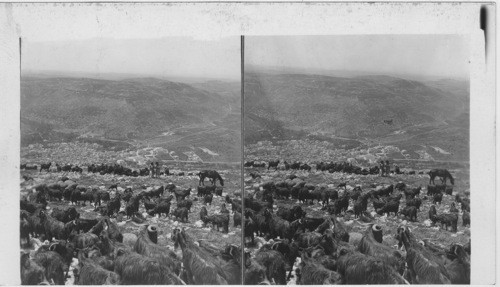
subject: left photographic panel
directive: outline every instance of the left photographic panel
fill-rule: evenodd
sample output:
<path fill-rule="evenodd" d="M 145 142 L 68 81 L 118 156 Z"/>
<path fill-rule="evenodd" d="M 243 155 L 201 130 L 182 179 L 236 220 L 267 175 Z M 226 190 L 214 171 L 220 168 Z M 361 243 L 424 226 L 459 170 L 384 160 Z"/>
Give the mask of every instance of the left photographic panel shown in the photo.
<path fill-rule="evenodd" d="M 241 284 L 241 214 L 233 211 L 233 203 L 241 202 L 241 51 L 239 35 L 211 40 L 180 37 L 124 40 L 105 38 L 39 42 L 21 38 L 21 122 L 20 217 L 21 285 L 49 284 L 63 285 L 142 284 L 210 284 Z"/>

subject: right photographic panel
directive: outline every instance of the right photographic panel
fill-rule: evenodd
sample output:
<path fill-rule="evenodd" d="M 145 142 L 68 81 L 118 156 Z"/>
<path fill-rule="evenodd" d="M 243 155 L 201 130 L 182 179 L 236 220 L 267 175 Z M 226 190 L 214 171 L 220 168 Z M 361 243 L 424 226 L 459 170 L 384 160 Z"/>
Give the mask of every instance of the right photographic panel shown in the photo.
<path fill-rule="evenodd" d="M 318 36 L 245 36 L 244 41 L 243 139 L 244 143 L 244 243 L 250 259 L 246 265 L 245 284 L 273 283 L 283 285 L 358 284 L 470 284 L 470 256 L 471 252 L 469 136 L 470 132 L 470 49 L 468 39 L 459 35 L 352 35 Z"/>

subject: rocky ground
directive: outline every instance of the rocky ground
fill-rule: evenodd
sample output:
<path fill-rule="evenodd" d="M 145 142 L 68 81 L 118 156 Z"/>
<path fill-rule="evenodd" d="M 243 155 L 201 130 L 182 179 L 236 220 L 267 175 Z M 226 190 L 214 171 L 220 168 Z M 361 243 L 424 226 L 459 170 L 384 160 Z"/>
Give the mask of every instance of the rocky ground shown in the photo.
<path fill-rule="evenodd" d="M 466 244 L 471 237 L 470 228 L 462 226 L 462 213 L 460 209 L 457 232 L 448 231 L 432 225 L 428 217 L 428 212 L 433 200 L 424 198 L 429 179 L 427 174 L 418 174 L 430 166 L 434 168 L 448 168 L 455 178 L 452 196 L 444 195 L 442 204 L 436 206 L 438 214 L 448 212 L 456 194 L 464 196 L 470 194 L 469 171 L 468 166 L 440 164 L 430 161 L 422 163 L 418 162 L 410 165 L 400 165 L 403 170 L 416 170 L 417 174 L 413 175 L 406 174 L 383 177 L 376 175 L 359 175 L 316 171 L 314 167 L 311 172 L 284 170 L 281 162 L 277 171 L 261 168 L 244 168 L 244 187 L 241 186 L 241 172 L 238 165 L 179 161 L 162 164 L 176 174 L 181 171 L 194 174 L 203 169 L 215 169 L 220 172 L 225 182 L 223 197 L 214 197 L 212 205 L 207 207 L 209 215 L 218 212 L 226 194 L 231 197 L 240 196 L 242 190 L 249 194 L 262 183 L 268 181 L 281 181 L 289 175 L 294 174 L 304 181 L 317 185 L 327 185 L 335 189 L 340 182 L 347 182 L 346 191 L 360 185 L 363 191 L 373 189 L 369 186 L 374 184 L 378 187 L 403 182 L 410 187 L 422 186 L 423 203 L 418 214 L 418 222 L 411 222 L 402 216 L 380 216 L 376 214 L 370 200 L 368 206 L 368 212 L 373 216 L 372 220 L 355 219 L 349 212 L 339 219 L 345 224 L 353 236 L 359 236 L 371 222 L 383 226 L 384 243 L 394 247 L 397 243 L 394 236 L 398 225 L 408 225 L 419 239 L 428 239 L 444 247 L 454 243 Z M 21 149 L 21 163 L 36 164 L 51 162 L 78 164 L 84 168 L 84 173 L 21 171 L 21 179 L 20 192 L 21 196 L 29 194 L 36 185 L 55 183 L 64 175 L 79 184 L 92 188 L 107 190 L 111 184 L 118 184 L 118 191 L 130 187 L 137 193 L 174 182 L 178 189 L 192 188 L 194 204 L 189 215 L 189 223 L 176 222 L 172 217 L 152 217 L 146 214 L 142 202 L 139 211 L 146 217 L 146 222 L 141 224 L 122 218 L 113 218 L 123 233 L 138 233 L 143 224 L 155 224 L 159 231 L 159 244 L 173 248 L 173 243 L 170 238 L 173 228 L 184 227 L 190 235 L 198 240 L 203 239 L 222 249 L 227 243 L 241 245 L 241 227 L 234 228 L 232 211 L 230 218 L 229 233 L 225 234 L 203 226 L 198 215 L 204 202 L 196 198 L 197 176 L 162 176 L 161 178 L 116 176 L 87 173 L 85 166 L 91 163 L 122 164 L 133 169 L 144 168 L 152 153 L 148 148 L 137 150 L 108 150 L 97 144 L 79 143 L 61 143 L 45 145 L 32 145 Z M 370 166 L 371 157 L 366 155 L 385 156 L 396 150 L 390 148 L 354 149 L 336 148 L 325 142 L 321 144 L 298 141 L 289 141 L 285 147 L 266 142 L 251 145 L 245 149 L 246 160 L 266 161 L 271 159 L 286 158 L 289 162 L 297 160 L 310 163 L 326 158 L 335 158 L 339 161 L 351 159 L 364 166 Z M 327 215 L 318 202 L 312 204 L 302 204 L 302 208 L 307 212 L 307 216 L 318 217 Z M 85 206 L 77 205 L 77 210 L 83 218 L 95 218 L 99 216 L 90 205 Z M 295 200 L 275 200 L 275 212 L 279 206 L 292 206 L 299 203 Z M 257 246 L 246 246 L 253 253 L 265 242 L 265 238 L 256 238 Z M 48 210 L 62 206 L 67 207 L 69 202 L 49 202 Z M 253 179 L 249 176 L 249 172 L 258 172 L 262 178 Z M 36 243 L 22 249 L 30 251 L 36 248 Z M 296 281 L 294 276 L 287 284 L 293 285 Z M 22 175 L 26 175 L 34 179 L 25 181 Z M 69 277 L 66 283 L 73 284 L 73 278 Z M 170 209 L 175 210 L 175 199 Z M 399 206 L 404 206 L 404 198 Z M 349 209 L 353 207 L 352 200 Z M 77 264 L 76 258 L 73 267 Z"/>
<path fill-rule="evenodd" d="M 27 175 L 34 179 L 26 181 L 21 177 L 21 197 L 33 191 L 34 187 L 43 183 L 48 184 L 57 182 L 62 176 L 66 176 L 77 183 L 90 188 L 94 187 L 103 190 L 107 190 L 111 184 L 118 184 L 118 191 L 131 187 L 137 193 L 171 183 L 175 184 L 178 189 L 192 188 L 192 193 L 189 198 L 194 201 L 187 223 L 178 222 L 172 216 L 166 217 L 152 217 L 147 214 L 141 201 L 139 211 L 147 220 L 143 223 L 137 223 L 129 219 L 119 217 L 110 219 L 117 223 L 122 233 L 133 233 L 137 235 L 144 224 L 154 224 L 158 226 L 158 244 L 166 246 L 173 249 L 173 243 L 171 239 L 171 233 L 174 228 L 184 228 L 194 238 L 198 240 L 206 240 L 213 245 L 219 248 L 223 248 L 228 244 L 241 245 L 241 227 L 234 228 L 233 215 L 231 211 L 229 230 L 227 234 L 213 230 L 209 227 L 203 227 L 199 214 L 203 205 L 203 199 L 196 198 L 196 189 L 199 180 L 198 176 L 164 176 L 160 178 L 140 177 L 131 177 L 110 175 L 88 174 L 85 170 L 82 174 L 70 172 L 21 171 L 21 175 Z M 217 170 L 225 180 L 225 184 L 222 197 L 214 196 L 212 205 L 206 206 L 209 214 L 219 213 L 226 194 L 234 199 L 236 193 L 240 192 L 240 169 L 235 169 Z M 100 217 L 92 205 L 87 204 L 86 206 L 80 205 L 75 206 L 82 218 L 91 219 Z M 191 164 L 187 166 L 175 166 L 176 170 L 195 173 L 206 166 L 198 166 L 198 170 L 195 165 Z M 65 207 L 70 206 L 69 202 L 64 201 L 60 202 L 49 202 L 48 210 L 58 207 Z M 24 246 L 22 250 L 31 251 L 37 248 L 36 243 L 28 247 Z M 73 284 L 72 271 L 65 284 Z M 175 198 L 172 202 L 171 211 L 176 208 Z M 77 259 L 73 260 L 72 269 L 77 263 Z M 164 196 L 168 196 L 169 192 L 165 192 Z M 112 198 L 115 191 L 111 191 Z M 207 179 L 205 184 L 210 184 Z"/>
<path fill-rule="evenodd" d="M 76 142 L 65 142 L 38 144 L 32 144 L 21 147 L 21 163 L 34 164 L 53 162 L 60 164 L 69 164 L 82 166 L 87 166 L 93 163 L 96 164 L 104 163 L 109 164 L 118 164 L 137 169 L 146 167 L 151 162 L 160 162 L 164 166 L 175 166 L 179 163 L 183 164 L 188 163 L 194 164 L 193 169 L 199 168 L 200 164 L 217 165 L 222 165 L 227 164 L 233 167 L 239 167 L 239 162 L 230 162 L 224 161 L 225 157 L 214 155 L 213 151 L 205 147 L 199 148 L 192 146 L 186 146 L 183 152 L 168 149 L 161 147 L 155 147 L 143 145 L 131 147 L 125 149 L 104 147 L 102 144 L 74 141 Z"/>
<path fill-rule="evenodd" d="M 419 239 L 427 239 L 446 248 L 453 243 L 466 244 L 471 237 L 470 227 L 462 226 L 462 212 L 458 203 L 457 206 L 460 211 L 457 232 L 448 231 L 432 225 L 428 215 L 429 208 L 432 204 L 432 198 L 425 198 L 429 178 L 427 174 L 419 175 L 391 175 L 387 177 L 382 177 L 378 175 L 359 175 L 340 173 L 332 173 L 317 171 L 313 168 L 312 172 L 302 171 L 286 171 L 282 169 L 275 171 L 264 168 L 245 168 L 244 188 L 246 194 L 251 193 L 264 182 L 271 181 L 275 182 L 284 180 L 289 175 L 294 174 L 307 183 L 318 185 L 327 185 L 335 190 L 340 182 L 347 182 L 346 190 L 350 190 L 359 185 L 363 191 L 371 190 L 370 184 L 375 184 L 379 187 L 403 182 L 409 187 L 415 187 L 422 186 L 421 198 L 423 198 L 423 202 L 417 217 L 418 222 L 411 222 L 403 216 L 380 216 L 376 214 L 370 199 L 368 206 L 368 211 L 375 219 L 369 220 L 355 219 L 352 213 L 348 212 L 343 216 L 338 218 L 346 225 L 351 236 L 360 236 L 371 222 L 383 226 L 384 243 L 397 249 L 397 242 L 394 237 L 398 226 L 403 225 L 409 226 Z M 468 170 L 449 170 L 455 177 L 455 183 L 452 196 L 448 195 L 443 196 L 442 204 L 436 206 L 438 214 L 449 212 L 450 205 L 455 199 L 457 193 L 464 196 L 470 192 Z M 307 217 L 322 217 L 329 214 L 321 209 L 321 204 L 315 201 L 314 204 L 300 204 L 307 213 Z M 300 203 L 294 199 L 287 200 L 275 200 L 274 211 L 280 206 L 290 207 Z M 257 238 L 257 246 L 247 246 L 253 253 L 265 242 L 265 238 Z M 258 172 L 262 178 L 253 179 L 249 176 L 250 172 Z M 294 286 L 296 278 L 294 277 L 287 283 Z M 400 208 L 404 206 L 404 194 L 400 204 Z M 298 257 L 294 269 L 298 266 L 300 259 Z M 353 209 L 353 203 L 351 199 L 349 209 Z M 338 193 L 342 194 L 344 189 L 340 188 Z"/>
<path fill-rule="evenodd" d="M 317 140 L 307 139 L 293 140 L 261 141 L 254 144 L 245 145 L 245 160 L 267 161 L 281 159 L 286 159 L 289 163 L 295 161 L 307 162 L 309 164 L 327 160 L 325 159 L 334 159 L 338 162 L 343 161 L 349 161 L 350 163 L 366 167 L 374 165 L 381 159 L 388 159 L 399 164 L 403 167 L 414 169 L 426 169 L 435 168 L 438 161 L 442 168 L 468 168 L 468 163 L 460 160 L 454 160 L 455 155 L 451 154 L 447 151 L 437 146 L 398 144 L 382 144 L 373 142 L 361 144 L 355 147 L 350 146 L 343 143 L 329 140 Z"/>

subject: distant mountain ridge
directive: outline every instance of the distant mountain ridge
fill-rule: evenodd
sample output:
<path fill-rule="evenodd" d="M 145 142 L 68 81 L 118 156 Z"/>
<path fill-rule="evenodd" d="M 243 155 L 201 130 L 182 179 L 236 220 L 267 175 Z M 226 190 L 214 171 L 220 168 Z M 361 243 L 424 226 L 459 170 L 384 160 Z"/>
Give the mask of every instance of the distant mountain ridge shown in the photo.
<path fill-rule="evenodd" d="M 84 78 L 106 80 L 117 80 L 148 78 L 153 78 L 161 80 L 166 80 L 176 82 L 180 82 L 188 84 L 206 82 L 238 82 L 233 79 L 206 77 L 196 77 L 180 76 L 168 75 L 148 74 L 126 73 L 96 73 L 81 71 L 69 71 L 47 70 L 23 70 L 21 73 L 22 77 L 33 78 Z"/>
<path fill-rule="evenodd" d="M 346 77 L 348 78 L 366 76 L 378 75 L 381 74 L 377 71 L 349 70 L 337 70 L 314 68 L 293 67 L 293 66 L 288 67 L 284 66 L 266 66 L 245 64 L 245 73 L 250 73 L 284 74 L 320 75 L 334 77 Z M 463 78 L 457 77 L 453 78 L 436 75 L 427 75 L 407 73 L 385 73 L 382 75 L 391 77 L 423 82 L 430 81 L 449 80 L 461 82 L 468 82 L 468 78 Z"/>

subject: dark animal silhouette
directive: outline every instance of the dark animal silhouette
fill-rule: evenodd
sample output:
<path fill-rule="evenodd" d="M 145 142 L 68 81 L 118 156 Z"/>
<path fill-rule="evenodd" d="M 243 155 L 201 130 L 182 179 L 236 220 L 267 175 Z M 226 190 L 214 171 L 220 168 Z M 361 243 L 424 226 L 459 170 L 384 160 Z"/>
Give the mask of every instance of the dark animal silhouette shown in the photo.
<path fill-rule="evenodd" d="M 52 241 L 52 238 L 66 240 L 73 229 L 75 229 L 75 225 L 74 222 L 64 223 L 55 219 L 51 216 L 42 211 L 41 210 L 39 216 L 44 227 L 45 233 L 45 238 Z"/>
<path fill-rule="evenodd" d="M 267 246 L 263 246 L 255 255 L 255 260 L 261 265 L 266 268 L 266 274 L 268 279 L 273 280 L 276 284 L 281 285 L 286 285 L 286 276 L 285 259 L 283 255 L 279 252 L 271 249 Z"/>
<path fill-rule="evenodd" d="M 120 283 L 120 279 L 119 275 L 102 267 L 94 261 L 90 259 L 85 257 L 82 251 L 78 255 L 79 264 L 78 279 L 74 282 L 79 285 L 117 285 Z"/>
<path fill-rule="evenodd" d="M 51 216 L 60 221 L 64 223 L 67 223 L 79 217 L 79 213 L 76 211 L 75 207 L 69 207 L 65 209 L 63 209 L 55 207 L 56 208 L 53 208 Z"/>
<path fill-rule="evenodd" d="M 450 225 L 455 233 L 457 231 L 458 215 L 457 213 L 445 213 L 443 214 L 435 215 L 433 221 L 434 222 L 438 222 L 447 230 Z"/>
<path fill-rule="evenodd" d="M 142 255 L 158 260 L 162 265 L 167 266 L 170 271 L 176 274 L 179 274 L 181 270 L 181 261 L 173 251 L 166 247 L 157 244 L 158 230 L 156 226 L 152 225 L 145 225 L 140 231 L 138 238 L 134 246 L 134 251 Z"/>
<path fill-rule="evenodd" d="M 173 216 L 178 220 L 179 220 L 182 222 L 188 222 L 188 209 L 184 207 L 178 207 L 170 214 Z"/>
<path fill-rule="evenodd" d="M 421 188 L 422 188 L 420 185 L 419 187 L 410 189 L 411 190 L 405 190 L 404 192 L 406 199 L 411 199 L 420 194 Z"/>
<path fill-rule="evenodd" d="M 457 244 L 453 244 L 450 249 L 450 253 L 455 257 L 451 262 L 446 264 L 445 266 L 449 274 L 450 279 L 452 284 L 457 284 L 470 285 L 470 255 L 467 253 L 465 248 Z"/>
<path fill-rule="evenodd" d="M 436 221 L 435 220 L 435 216 L 437 215 L 437 211 L 435 205 L 432 205 L 429 210 L 428 215 L 429 213 L 429 218 L 433 223 L 434 225 Z"/>
<path fill-rule="evenodd" d="M 216 185 L 216 181 L 218 180 L 220 182 L 221 186 L 224 186 L 224 181 L 223 179 L 217 171 L 213 170 L 202 170 L 204 171 L 200 171 L 198 175 L 200 179 L 199 181 L 199 185 L 204 185 L 204 180 L 205 178 L 209 178 L 209 179 L 212 184 L 212 185 Z"/>
<path fill-rule="evenodd" d="M 440 259 L 425 247 L 418 243 L 416 239 L 408 227 L 399 227 L 397 231 L 397 236 L 401 245 L 402 243 L 407 251 L 406 260 L 410 279 L 410 283 L 417 284 L 450 284 L 449 275 L 445 267 Z"/>
<path fill-rule="evenodd" d="M 211 205 L 212 203 L 213 198 L 213 194 L 207 194 L 209 195 L 205 195 L 204 200 L 204 204 L 208 205 L 207 204 Z"/>
<path fill-rule="evenodd" d="M 420 207 L 422 203 L 422 199 L 418 197 L 416 197 L 412 199 L 406 201 L 406 206 L 412 206 L 416 207 L 417 210 L 420 210 Z"/>
<path fill-rule="evenodd" d="M 45 269 L 33 260 L 30 257 L 29 253 L 21 253 L 21 285 L 50 285 L 45 276 Z"/>
<path fill-rule="evenodd" d="M 172 239 L 174 242 L 174 248 L 181 247 L 183 256 L 182 257 L 183 265 L 186 271 L 187 284 L 200 284 L 223 285 L 228 284 L 222 264 L 222 263 L 210 254 L 199 247 L 194 242 L 184 230 L 174 229 L 172 233 Z"/>
<path fill-rule="evenodd" d="M 450 212 L 453 213 L 458 213 L 459 211 L 456 207 L 455 202 L 452 202 L 450 206 Z"/>
<path fill-rule="evenodd" d="M 337 263 L 338 267 L 338 271 L 342 276 L 342 284 L 403 284 L 407 283 L 402 276 L 401 276 L 382 259 L 370 256 L 348 248 L 343 246 L 338 252 L 339 256 Z"/>
<path fill-rule="evenodd" d="M 218 232 L 221 228 L 223 232 L 228 233 L 229 223 L 229 213 L 218 214 L 208 215 L 208 213 L 205 207 L 202 207 L 201 211 L 200 212 L 200 218 L 204 224 L 204 225 L 209 224 L 211 224 L 213 228 L 216 228 Z"/>
<path fill-rule="evenodd" d="M 409 220 L 413 222 L 417 221 L 417 208 L 414 206 L 407 206 L 402 209 L 401 209 L 399 213 L 403 215 L 408 218 L 409 218 Z"/>
<path fill-rule="evenodd" d="M 198 186 L 197 189 L 197 196 L 200 197 L 210 194 L 216 190 L 216 186 Z"/>
<path fill-rule="evenodd" d="M 387 120 L 383 119 L 385 120 L 383 120 L 384 124 L 391 125 L 393 124 L 393 119 Z"/>
<path fill-rule="evenodd" d="M 47 280 L 53 280 L 55 284 L 60 285 L 64 285 L 64 271 L 65 267 L 64 260 L 57 252 L 47 250 L 43 248 L 39 248 L 34 254 L 33 259 L 37 264 L 41 266 L 45 269 L 44 273 Z"/>
<path fill-rule="evenodd" d="M 174 192 L 177 203 L 178 202 L 185 199 L 186 197 L 190 195 L 192 190 L 191 187 L 185 190 L 175 190 Z"/>
<path fill-rule="evenodd" d="M 433 204 L 439 203 L 440 204 L 441 204 L 443 196 L 443 193 L 439 192 L 439 193 L 434 194 L 433 199 Z"/>
<path fill-rule="evenodd" d="M 294 207 L 288 208 L 282 206 L 278 207 L 277 215 L 286 220 L 290 222 L 294 221 L 303 217 L 305 217 L 306 214 L 299 205 L 295 205 Z"/>
<path fill-rule="evenodd" d="M 376 209 L 377 214 L 381 215 L 385 214 L 389 215 L 393 212 L 396 216 L 399 210 L 399 201 L 387 201 L 383 207 L 377 210 Z"/>
<path fill-rule="evenodd" d="M 392 248 L 383 244 L 382 243 L 382 230 L 381 226 L 377 225 L 370 225 L 366 230 L 358 246 L 358 251 L 364 254 L 369 255 L 382 260 L 400 274 L 403 274 L 405 267 L 405 260 L 399 251 Z"/>
<path fill-rule="evenodd" d="M 42 170 L 46 170 L 48 173 L 51 166 L 52 163 L 44 164 L 42 163 L 40 166 L 40 172 L 42 172 Z"/>
<path fill-rule="evenodd" d="M 177 203 L 177 207 L 183 207 L 187 208 L 187 209 L 190 213 L 191 209 L 192 205 L 193 205 L 193 201 L 192 200 L 188 200 L 184 199 L 186 200 L 182 200 L 178 202 Z"/>
<path fill-rule="evenodd" d="M 167 266 L 161 264 L 159 260 L 122 249 L 117 250 L 117 257 L 115 261 L 115 272 L 120 275 L 121 280 L 121 284 L 128 285 L 183 285 L 184 282 L 169 270 Z"/>
<path fill-rule="evenodd" d="M 428 185 L 427 188 L 427 195 L 429 195 L 433 196 L 433 195 L 438 193 L 445 192 L 446 188 L 446 186 L 444 185 Z"/>
<path fill-rule="evenodd" d="M 238 212 L 234 212 L 233 219 L 234 224 L 232 225 L 235 227 L 240 226 L 241 228 L 242 224 L 242 214 Z"/>
<path fill-rule="evenodd" d="M 432 181 L 432 184 L 436 184 L 434 182 L 435 177 L 439 177 L 441 178 L 443 183 L 446 183 L 447 179 L 450 179 L 451 184 L 454 185 L 454 179 L 447 169 L 433 169 L 429 171 L 428 174 L 430 177 L 429 181 L 429 185 L 430 185 Z"/>
<path fill-rule="evenodd" d="M 272 167 L 276 168 L 274 169 L 277 170 L 280 160 L 275 160 L 277 161 L 269 161 L 268 166 L 267 170 L 268 168 L 268 170 Z"/>
<path fill-rule="evenodd" d="M 463 226 L 468 226 L 466 225 L 470 226 L 470 213 L 466 211 L 464 211 L 462 217 L 463 222 Z"/>
<path fill-rule="evenodd" d="M 222 196 L 223 188 L 224 187 L 216 187 L 215 190 L 215 195 L 218 196 Z"/>
<path fill-rule="evenodd" d="M 319 262 L 314 259 L 310 258 L 307 253 L 303 252 L 301 257 L 302 261 L 300 267 L 300 272 L 299 270 L 300 277 L 299 281 L 301 285 L 336 285 L 341 284 L 341 275 L 334 271 L 330 270 L 326 268 Z"/>
<path fill-rule="evenodd" d="M 163 215 L 164 213 L 166 218 L 169 215 L 170 211 L 170 206 L 171 206 L 170 202 L 166 201 L 162 201 L 164 202 L 161 202 L 152 209 L 147 211 L 147 213 L 151 216 L 159 215 L 157 216 L 160 217 L 161 217 L 162 213 Z"/>

